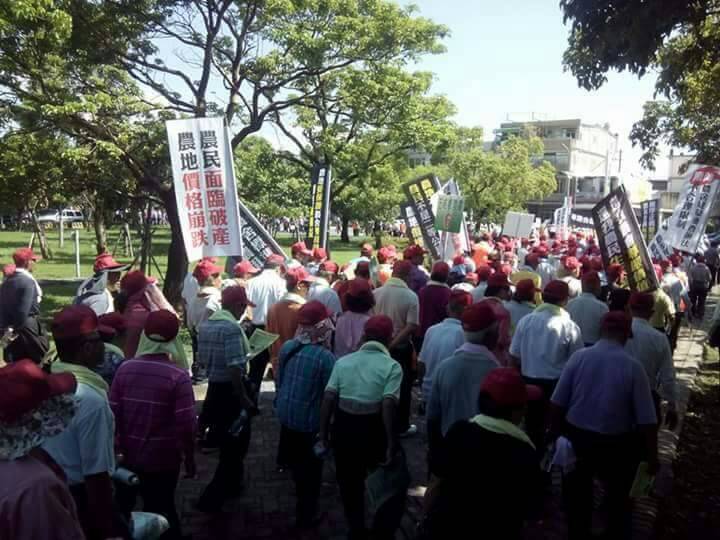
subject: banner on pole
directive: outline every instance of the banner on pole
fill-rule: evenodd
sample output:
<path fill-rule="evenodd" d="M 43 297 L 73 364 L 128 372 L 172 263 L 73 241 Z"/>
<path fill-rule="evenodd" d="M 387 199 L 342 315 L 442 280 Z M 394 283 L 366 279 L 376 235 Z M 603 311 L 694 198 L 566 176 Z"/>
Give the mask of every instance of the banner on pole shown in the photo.
<path fill-rule="evenodd" d="M 240 201 L 238 201 L 243 244 L 244 252 L 242 257 L 252 263 L 256 268 L 262 268 L 267 258 L 273 254 L 277 254 L 287 258 L 282 249 L 268 232 L 245 205 Z"/>
<path fill-rule="evenodd" d="M 663 222 L 654 236 L 648 245 L 648 251 L 653 259 L 658 260 L 668 259 L 674 253 L 674 249 L 667 242 L 667 235 L 669 219 Z"/>
<path fill-rule="evenodd" d="M 463 213 L 460 229 L 459 233 L 440 232 L 440 244 L 444 250 L 440 259 L 451 262 L 457 253 L 471 253 L 472 244 L 471 244 L 464 212 Z M 456 181 L 452 178 L 442 186 L 440 191 L 430 200 L 433 205 L 433 211 L 435 212 L 440 193 L 457 196 L 461 195 L 459 187 Z"/>
<path fill-rule="evenodd" d="M 439 231 L 460 234 L 461 228 L 464 216 L 463 214 L 464 208 L 464 197 L 457 195 L 450 195 L 440 192 L 438 198 L 437 209 L 435 213 L 435 229 Z"/>
<path fill-rule="evenodd" d="M 511 211 L 507 211 L 503 227 L 503 234 L 516 238 L 527 238 L 531 235 L 534 225 L 535 215 L 531 214 Z"/>
<path fill-rule="evenodd" d="M 640 203 L 640 217 L 639 222 L 641 230 L 648 245 L 658 232 L 660 223 L 660 199 L 651 199 Z"/>
<path fill-rule="evenodd" d="M 678 202 L 671 217 L 669 218 L 668 229 L 665 235 L 665 241 L 672 247 L 687 253 L 695 253 L 704 233 L 709 214 L 720 188 L 720 168 L 702 165 L 692 165 L 686 175 L 684 184 L 679 196 Z"/>
<path fill-rule="evenodd" d="M 316 247 L 327 249 L 328 243 L 330 208 L 331 168 L 323 165 L 316 165 L 311 174 L 311 194 L 310 213 L 308 223 L 308 232 L 306 242 L 308 249 L 312 249 Z"/>
<path fill-rule="evenodd" d="M 409 205 L 413 211 L 423 238 L 426 249 L 428 249 L 433 259 L 437 260 L 441 258 L 441 247 L 440 238 L 435 227 L 435 216 L 432 207 L 431 199 L 440 189 L 440 185 L 438 179 L 433 175 L 427 175 L 422 177 L 415 179 L 403 185 L 403 190 L 407 197 Z"/>
<path fill-rule="evenodd" d="M 230 140 L 222 117 L 172 120 L 166 122 L 176 201 L 187 257 L 190 262 L 209 256 L 231 256 L 243 253 L 236 185 Z"/>
<path fill-rule="evenodd" d="M 404 204 L 400 206 L 401 214 L 406 226 L 406 233 L 411 244 L 413 243 L 424 247 L 424 241 L 421 229 L 416 218 L 412 207 L 408 204 Z"/>
<path fill-rule="evenodd" d="M 658 287 L 657 277 L 636 217 L 623 186 L 619 186 L 593 208 L 592 213 L 599 244 L 606 269 L 611 264 L 622 264 L 626 273 L 630 290 L 643 292 L 652 291 Z"/>

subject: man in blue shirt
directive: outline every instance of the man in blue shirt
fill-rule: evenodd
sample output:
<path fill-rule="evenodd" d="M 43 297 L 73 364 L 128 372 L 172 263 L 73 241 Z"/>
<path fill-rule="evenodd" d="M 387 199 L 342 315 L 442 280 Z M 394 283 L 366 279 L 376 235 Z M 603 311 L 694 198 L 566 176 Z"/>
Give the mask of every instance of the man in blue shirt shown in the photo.
<path fill-rule="evenodd" d="M 565 477 L 563 491 L 566 496 L 569 540 L 589 538 L 592 520 L 593 498 L 593 478 L 597 475 L 606 481 L 609 518 L 607 538 L 620 539 L 630 538 L 631 524 L 628 495 L 640 460 L 647 461 L 651 472 L 657 471 L 657 418 L 647 376 L 641 364 L 625 352 L 624 346 L 632 334 L 632 319 L 625 312 L 613 311 L 603 316 L 601 324 L 601 338 L 594 346 L 576 351 L 567 363 L 551 399 L 553 421 L 550 435 L 562 434 L 571 442 L 577 458 L 576 469 Z"/>
<path fill-rule="evenodd" d="M 300 528 L 312 527 L 318 523 L 317 509 L 322 477 L 322 461 L 313 451 L 320 425 L 320 409 L 325 389 L 328 383 L 336 359 L 331 351 L 333 328 L 328 309 L 320 301 L 311 301 L 302 306 L 298 313 L 298 330 L 295 338 L 286 342 L 280 351 L 277 384 L 276 413 L 281 424 L 280 446 L 292 472 L 297 494 L 296 519 Z"/>

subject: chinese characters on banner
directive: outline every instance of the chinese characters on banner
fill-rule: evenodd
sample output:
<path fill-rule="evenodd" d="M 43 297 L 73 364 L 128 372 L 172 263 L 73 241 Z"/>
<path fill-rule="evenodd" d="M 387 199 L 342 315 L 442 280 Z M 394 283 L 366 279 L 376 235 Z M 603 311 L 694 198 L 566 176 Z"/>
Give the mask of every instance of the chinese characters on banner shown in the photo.
<path fill-rule="evenodd" d="M 464 211 L 463 213 L 459 233 L 440 232 L 440 244 L 444 250 L 440 259 L 451 262 L 457 253 L 469 253 L 471 250 L 471 244 L 469 236 Z M 437 205 L 441 194 L 457 196 L 461 195 L 459 187 L 454 179 L 451 179 L 442 186 L 440 191 L 433 196 L 431 200 L 433 211 L 437 215 Z"/>
<path fill-rule="evenodd" d="M 693 165 L 689 170 L 677 204 L 668 224 L 668 229 L 664 237 L 665 242 L 670 246 L 681 251 L 695 254 L 704 233 L 709 214 L 720 188 L 720 168 L 701 165 Z"/>
<path fill-rule="evenodd" d="M 668 259 L 674 253 L 674 249 L 667 242 L 667 233 L 669 220 L 665 220 L 651 241 L 648 246 L 648 251 L 653 259 L 658 260 Z"/>
<path fill-rule="evenodd" d="M 310 213 L 308 223 L 308 231 L 306 242 L 308 249 L 312 249 L 318 247 L 327 249 L 328 243 L 330 208 L 331 170 L 329 167 L 315 165 L 311 178 L 311 194 Z"/>
<path fill-rule="evenodd" d="M 651 199 L 640 203 L 640 228 L 648 245 L 658 232 L 660 217 L 660 199 Z"/>
<path fill-rule="evenodd" d="M 440 238 L 434 226 L 435 218 L 431 201 L 432 196 L 440 189 L 440 184 L 436 177 L 432 175 L 428 175 L 411 181 L 403 185 L 403 190 L 407 197 L 410 208 L 412 209 L 419 226 L 426 249 L 428 249 L 433 259 L 437 260 L 441 258 L 440 249 Z"/>
<path fill-rule="evenodd" d="M 435 221 L 435 227 L 437 231 L 456 233 L 460 233 L 463 219 L 464 203 L 464 197 L 456 195 L 448 195 L 440 192 L 438 199 Z"/>
<path fill-rule="evenodd" d="M 638 224 L 636 216 L 629 201 L 624 187 L 620 186 L 594 207 L 592 213 L 604 264 L 606 268 L 611 264 L 621 264 L 625 269 L 630 290 L 643 292 L 655 290 L 658 285 L 657 278 L 647 249 Z"/>
<path fill-rule="evenodd" d="M 410 243 L 419 245 L 424 247 L 424 242 L 422 232 L 416 218 L 412 207 L 408 204 L 404 204 L 400 206 L 401 214 L 405 222 L 407 231 L 406 232 Z"/>
<path fill-rule="evenodd" d="M 286 258 L 285 254 L 277 243 L 251 212 L 242 202 L 238 201 L 239 206 L 243 245 L 243 258 L 248 261 L 257 268 L 262 268 L 267 258 L 273 254 L 278 254 Z"/>
<path fill-rule="evenodd" d="M 242 254 L 242 246 L 236 184 L 230 144 L 223 117 L 174 120 L 166 122 L 177 205 L 185 247 L 189 261 L 195 261 L 207 256 L 229 256 Z"/>

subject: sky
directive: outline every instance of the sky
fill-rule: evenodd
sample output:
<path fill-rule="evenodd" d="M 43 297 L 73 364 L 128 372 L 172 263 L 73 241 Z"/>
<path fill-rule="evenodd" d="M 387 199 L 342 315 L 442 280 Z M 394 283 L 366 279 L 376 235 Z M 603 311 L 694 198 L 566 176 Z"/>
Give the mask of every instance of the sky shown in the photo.
<path fill-rule="evenodd" d="M 458 111 L 455 119 L 460 125 L 484 127 L 486 139 L 492 139 L 492 131 L 508 118 L 526 120 L 534 113 L 548 119 L 580 118 L 586 123 L 609 123 L 612 131 L 619 134 L 623 158 L 622 176 L 639 175 L 657 177 L 667 176 L 665 159 L 658 159 L 655 172 L 643 171 L 637 160 L 642 153 L 629 142 L 628 136 L 634 122 L 642 118 L 642 105 L 653 98 L 655 76 L 650 74 L 641 79 L 630 73 L 610 73 L 608 82 L 599 90 L 590 92 L 580 88 L 572 75 L 563 71 L 562 56 L 567 44 L 568 29 L 563 23 L 563 16 L 557 0 L 413 0 L 422 15 L 449 27 L 451 34 L 444 42 L 447 53 L 424 58 L 416 67 L 436 74 L 433 92 L 446 95 L 455 105 Z"/>

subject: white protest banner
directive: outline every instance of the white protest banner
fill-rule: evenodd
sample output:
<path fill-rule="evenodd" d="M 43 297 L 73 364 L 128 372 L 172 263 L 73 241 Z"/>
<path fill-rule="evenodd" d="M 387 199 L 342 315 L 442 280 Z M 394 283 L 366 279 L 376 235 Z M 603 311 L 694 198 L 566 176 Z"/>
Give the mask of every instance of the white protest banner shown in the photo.
<path fill-rule="evenodd" d="M 668 223 L 667 231 L 664 236 L 664 241 L 671 247 L 687 253 L 695 253 L 705 231 L 705 227 L 712 207 L 720 188 L 720 168 L 702 165 L 692 165 L 688 171 L 684 184 L 679 196 L 678 203 Z"/>
<path fill-rule="evenodd" d="M 674 249 L 667 242 L 667 238 L 668 224 L 669 220 L 665 220 L 662 224 L 653 238 L 648 245 L 648 250 L 652 258 L 652 259 L 658 260 L 668 259 L 674 253 Z"/>
<path fill-rule="evenodd" d="M 534 214 L 521 213 L 521 212 L 508 211 L 506 215 L 502 233 L 515 238 L 528 238 L 532 232 L 535 218 Z"/>
<path fill-rule="evenodd" d="M 208 256 L 227 256 L 242 255 L 243 251 L 237 196 L 237 191 L 229 137 L 222 117 L 172 120 L 166 122 L 177 207 L 188 261 L 195 261 Z"/>

